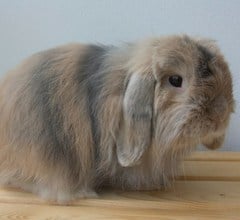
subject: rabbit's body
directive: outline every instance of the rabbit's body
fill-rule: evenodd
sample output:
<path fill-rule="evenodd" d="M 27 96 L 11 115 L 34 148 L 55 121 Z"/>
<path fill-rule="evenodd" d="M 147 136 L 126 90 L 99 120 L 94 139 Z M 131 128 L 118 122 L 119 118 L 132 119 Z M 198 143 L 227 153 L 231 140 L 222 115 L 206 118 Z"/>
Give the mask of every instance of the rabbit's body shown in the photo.
<path fill-rule="evenodd" d="M 73 44 L 60 47 L 36 54 L 12 71 L 0 83 L 0 183 L 8 185 L 18 186 L 37 193 L 48 199 L 52 199 L 62 202 L 73 198 L 93 196 L 96 189 L 104 185 L 134 190 L 141 189 L 156 189 L 167 183 L 169 178 L 173 177 L 177 168 L 179 160 L 199 143 L 203 143 L 211 148 L 218 147 L 223 140 L 224 132 L 229 120 L 229 116 L 233 109 L 233 104 L 231 78 L 227 65 L 215 47 L 208 50 L 206 46 L 185 36 L 154 39 L 137 44 L 128 45 L 122 48 L 92 45 Z M 184 81 L 181 88 L 171 88 L 166 78 L 173 73 L 182 75 Z M 211 108 L 206 107 L 207 98 L 214 100 Z"/>

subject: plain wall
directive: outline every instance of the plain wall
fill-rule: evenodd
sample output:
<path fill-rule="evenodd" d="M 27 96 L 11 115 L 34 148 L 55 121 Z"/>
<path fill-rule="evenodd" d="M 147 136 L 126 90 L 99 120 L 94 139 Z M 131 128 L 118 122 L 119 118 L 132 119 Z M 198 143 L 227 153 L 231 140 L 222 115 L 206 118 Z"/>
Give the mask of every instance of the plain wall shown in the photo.
<path fill-rule="evenodd" d="M 0 73 L 1 75 L 19 62 L 24 58 L 35 52 L 64 43 L 73 42 L 84 42 L 114 44 L 141 39 L 145 37 L 152 36 L 186 33 L 190 35 L 204 36 L 216 39 L 221 49 L 229 63 L 233 75 L 234 89 L 234 94 L 236 101 L 236 112 L 232 117 L 226 140 L 224 149 L 233 150 L 240 150 L 240 126 L 240 76 L 239 72 L 240 66 L 239 56 L 240 46 L 240 1 L 236 0 L 201 0 L 197 1 L 189 0 L 106 0 L 73 0 L 69 1 L 57 0 L 0 0 Z"/>

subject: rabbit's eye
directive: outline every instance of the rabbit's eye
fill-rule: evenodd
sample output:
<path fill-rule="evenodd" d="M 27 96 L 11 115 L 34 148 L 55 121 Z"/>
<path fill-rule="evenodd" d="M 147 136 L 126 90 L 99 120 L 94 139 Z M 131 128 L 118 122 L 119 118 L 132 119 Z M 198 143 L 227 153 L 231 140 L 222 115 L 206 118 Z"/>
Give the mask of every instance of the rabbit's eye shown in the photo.
<path fill-rule="evenodd" d="M 181 87 L 182 85 L 182 77 L 178 75 L 172 75 L 174 76 L 170 76 L 169 79 L 168 78 L 170 84 L 175 87 Z"/>

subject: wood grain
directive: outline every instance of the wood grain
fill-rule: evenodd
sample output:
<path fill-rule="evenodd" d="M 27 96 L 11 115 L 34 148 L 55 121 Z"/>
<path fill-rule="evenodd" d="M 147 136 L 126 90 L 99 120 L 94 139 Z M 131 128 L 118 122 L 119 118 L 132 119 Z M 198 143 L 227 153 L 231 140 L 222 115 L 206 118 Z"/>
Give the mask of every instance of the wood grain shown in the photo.
<path fill-rule="evenodd" d="M 218 152 L 213 153 L 201 152 L 193 155 L 184 162 L 184 171 L 181 171 L 180 178 L 174 184 L 172 188 L 165 191 L 155 191 L 129 192 L 106 190 L 100 193 L 98 199 L 89 199 L 79 200 L 68 206 L 59 206 L 54 204 L 50 204 L 34 195 L 17 189 L 4 188 L 0 188 L 0 219 L 32 219 L 41 220 L 45 219 L 49 220 L 86 219 L 157 219 L 234 219 L 240 219 L 240 153 L 235 154 Z M 186 177 L 182 178 L 184 172 Z"/>
<path fill-rule="evenodd" d="M 191 180 L 220 180 L 224 181 L 228 180 L 229 181 L 240 181 L 240 161 L 189 161 L 185 161 L 179 175 L 178 179 Z"/>
<path fill-rule="evenodd" d="M 240 152 L 234 152 L 212 151 L 200 151 L 198 152 L 193 152 L 190 157 L 186 158 L 185 161 L 240 161 Z"/>

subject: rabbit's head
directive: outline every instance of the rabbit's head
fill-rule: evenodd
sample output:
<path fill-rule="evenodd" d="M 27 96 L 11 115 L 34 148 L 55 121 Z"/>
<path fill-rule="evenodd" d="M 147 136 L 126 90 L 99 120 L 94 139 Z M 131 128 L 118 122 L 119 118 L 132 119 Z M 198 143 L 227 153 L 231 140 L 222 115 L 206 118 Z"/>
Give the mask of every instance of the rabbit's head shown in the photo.
<path fill-rule="evenodd" d="M 132 166 L 139 162 L 145 152 L 154 145 L 154 152 L 164 154 L 170 150 L 175 151 L 194 147 L 199 144 L 203 144 L 210 149 L 214 149 L 220 147 L 224 139 L 225 131 L 229 121 L 230 115 L 234 109 L 234 101 L 232 93 L 232 81 L 230 72 L 227 64 L 215 43 L 211 40 L 199 39 L 194 39 L 187 36 L 174 36 L 157 39 L 140 44 L 134 49 L 129 60 L 128 65 L 129 79 L 126 88 L 123 104 L 123 118 L 120 135 L 117 144 L 117 153 L 120 164 L 124 166 Z"/>

